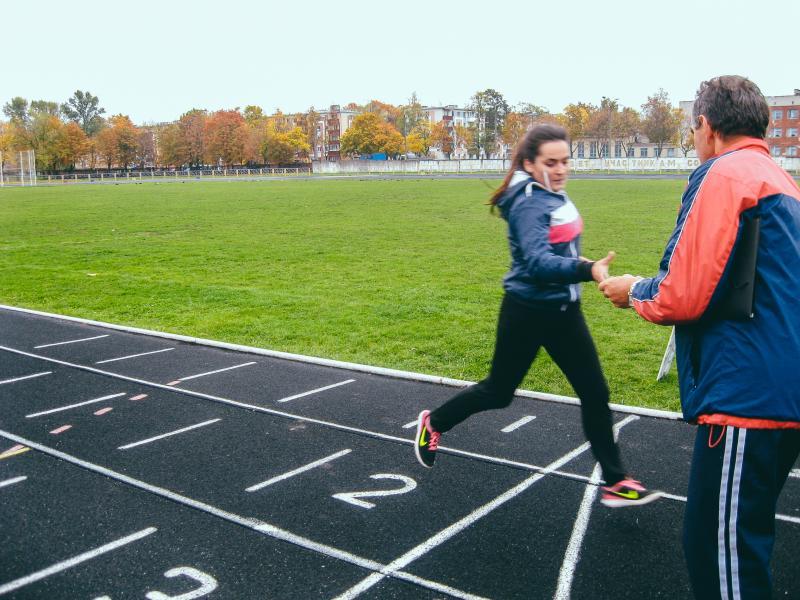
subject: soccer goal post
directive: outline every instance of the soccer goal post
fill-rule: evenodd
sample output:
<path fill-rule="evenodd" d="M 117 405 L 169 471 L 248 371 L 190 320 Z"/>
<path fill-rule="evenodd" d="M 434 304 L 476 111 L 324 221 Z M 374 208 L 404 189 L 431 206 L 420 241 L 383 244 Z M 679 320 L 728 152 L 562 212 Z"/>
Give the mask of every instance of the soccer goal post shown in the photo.
<path fill-rule="evenodd" d="M 0 187 L 11 186 L 33 186 L 37 184 L 36 163 L 35 154 L 35 150 L 23 150 L 21 151 L 10 151 L 4 152 L 0 151 Z"/>

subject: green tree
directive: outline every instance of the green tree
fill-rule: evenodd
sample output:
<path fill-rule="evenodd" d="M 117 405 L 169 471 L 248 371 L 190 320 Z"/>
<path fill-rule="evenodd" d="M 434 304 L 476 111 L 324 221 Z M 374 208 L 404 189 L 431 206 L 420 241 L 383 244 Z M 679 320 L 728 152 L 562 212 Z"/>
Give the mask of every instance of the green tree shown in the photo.
<path fill-rule="evenodd" d="M 413 92 L 409 100 L 408 104 L 399 107 L 397 121 L 396 125 L 398 130 L 404 137 L 408 136 L 417 125 L 423 121 L 427 122 L 428 118 L 427 114 L 418 100 L 416 92 Z"/>
<path fill-rule="evenodd" d="M 8 117 L 12 124 L 24 126 L 29 122 L 28 106 L 28 102 L 25 98 L 19 97 L 14 97 L 3 106 L 3 113 Z"/>
<path fill-rule="evenodd" d="M 103 126 L 101 114 L 105 113 L 105 109 L 100 107 L 98 97 L 94 96 L 88 91 L 77 90 L 62 106 L 62 110 L 64 114 L 68 119 L 77 123 L 89 137 L 98 133 Z"/>
<path fill-rule="evenodd" d="M 483 91 L 476 92 L 471 98 L 468 108 L 475 112 L 476 122 L 473 133 L 473 145 L 476 153 L 489 155 L 499 141 L 504 122 L 509 110 L 508 104 L 500 93 L 493 89 L 489 88 Z"/>
<path fill-rule="evenodd" d="M 56 102 L 42 100 L 30 101 L 29 113 L 32 117 L 35 114 L 47 114 L 56 117 L 60 119 L 62 114 L 60 105 Z"/>

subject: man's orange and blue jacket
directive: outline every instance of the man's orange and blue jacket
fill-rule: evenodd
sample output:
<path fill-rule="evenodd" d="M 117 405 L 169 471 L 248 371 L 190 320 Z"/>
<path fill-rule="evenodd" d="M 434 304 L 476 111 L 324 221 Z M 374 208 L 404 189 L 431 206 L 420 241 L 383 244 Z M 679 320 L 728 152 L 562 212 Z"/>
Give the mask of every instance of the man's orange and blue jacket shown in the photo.
<path fill-rule="evenodd" d="M 655 323 L 676 325 L 676 348 L 683 416 L 690 422 L 763 428 L 800 427 L 800 190 L 794 180 L 773 161 L 763 140 L 747 137 L 702 164 L 692 174 L 682 200 L 677 223 L 667 245 L 656 277 L 639 281 L 630 293 L 634 308 L 644 318 Z M 753 319 L 745 320 L 726 320 L 709 318 L 722 295 L 730 269 L 732 256 L 740 238 L 744 220 L 760 216 L 760 237 L 757 255 Z"/>

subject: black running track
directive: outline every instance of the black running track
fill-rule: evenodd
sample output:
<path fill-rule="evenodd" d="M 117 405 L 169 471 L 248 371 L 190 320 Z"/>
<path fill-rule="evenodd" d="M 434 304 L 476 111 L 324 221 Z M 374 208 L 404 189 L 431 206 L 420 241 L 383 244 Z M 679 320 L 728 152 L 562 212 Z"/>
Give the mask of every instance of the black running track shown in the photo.
<path fill-rule="evenodd" d="M 194 598 L 593 598 L 686 598 L 690 595 L 679 542 L 694 429 L 678 421 L 621 413 L 614 415 L 628 468 L 648 485 L 666 491 L 668 496 L 644 508 L 606 509 L 597 500 L 597 486 L 589 483 L 595 466 L 582 434 L 576 406 L 520 397 L 509 409 L 480 414 L 447 435 L 435 469 L 423 469 L 413 458 L 411 423 L 421 409 L 438 405 L 455 391 L 449 387 L 199 345 L 0 308 L 0 595 L 12 598 L 78 598 L 92 600 Z M 796 559 L 800 546 L 800 473 L 794 470 L 779 504 L 774 559 L 775 597 L 800 598 Z"/>

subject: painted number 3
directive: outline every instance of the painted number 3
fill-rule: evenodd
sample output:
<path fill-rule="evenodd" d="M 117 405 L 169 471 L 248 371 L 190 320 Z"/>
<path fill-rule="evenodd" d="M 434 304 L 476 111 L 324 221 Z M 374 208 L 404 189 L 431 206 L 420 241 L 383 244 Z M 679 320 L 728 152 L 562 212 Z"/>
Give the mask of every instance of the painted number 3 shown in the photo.
<path fill-rule="evenodd" d="M 387 490 L 348 492 L 333 494 L 332 497 L 366 509 L 370 509 L 374 507 L 374 503 L 361 500 L 358 498 L 379 497 L 404 494 L 415 489 L 417 485 L 416 481 L 406 476 L 393 474 L 376 474 L 369 476 L 374 480 L 385 479 L 396 480 L 402 482 L 403 486 L 399 488 Z"/>

